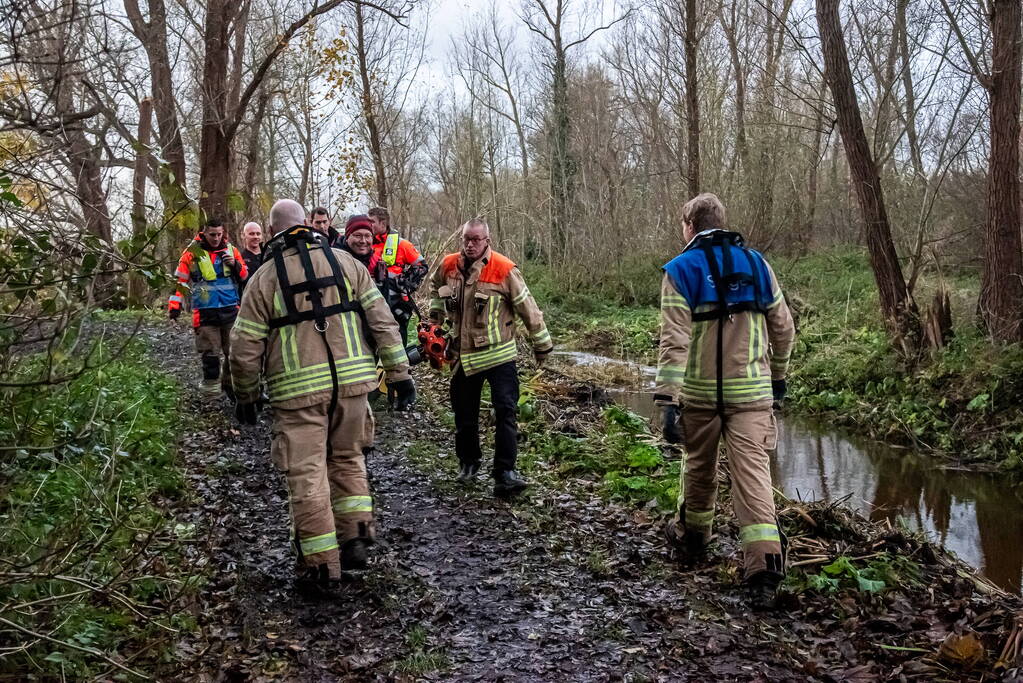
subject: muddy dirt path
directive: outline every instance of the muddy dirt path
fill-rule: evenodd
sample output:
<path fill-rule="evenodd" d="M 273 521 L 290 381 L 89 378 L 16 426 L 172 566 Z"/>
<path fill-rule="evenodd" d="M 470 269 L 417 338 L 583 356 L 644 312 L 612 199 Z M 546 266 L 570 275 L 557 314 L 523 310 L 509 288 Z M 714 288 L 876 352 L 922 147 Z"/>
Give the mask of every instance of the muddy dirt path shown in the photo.
<path fill-rule="evenodd" d="M 932 669 L 875 661 L 905 648 L 882 649 L 881 642 L 906 643 L 909 636 L 940 621 L 945 629 L 973 608 L 968 595 L 953 605 L 934 595 L 906 607 L 903 617 L 878 620 L 877 631 L 850 606 L 845 618 L 810 602 L 792 612 L 759 617 L 747 611 L 736 575 L 735 543 L 722 543 L 714 560 L 694 571 L 683 571 L 668 558 L 655 517 L 602 500 L 597 481 L 534 474 L 534 487 L 512 503 L 492 499 L 487 478 L 467 486 L 453 482 L 456 466 L 443 383 L 419 369 L 420 405 L 411 416 L 378 412 L 378 449 L 368 461 L 378 517 L 378 535 L 369 570 L 348 576 L 344 595 L 330 603 L 303 598 L 290 588 L 294 570 L 284 480 L 269 460 L 269 414 L 255 428 L 236 427 L 227 401 L 207 407 L 186 391 L 186 421 L 195 427 L 181 439 L 181 450 L 196 497 L 192 507 L 181 512 L 181 523 L 194 526 L 212 575 L 195 614 L 199 632 L 182 639 L 171 678 L 210 681 L 462 680 L 473 681 L 709 681 L 881 680 L 913 673 L 918 680 L 934 680 Z M 198 366 L 186 332 L 151 328 L 147 334 L 161 364 L 192 388 Z"/>
<path fill-rule="evenodd" d="M 655 529 L 646 521 L 583 490 L 569 493 L 536 487 L 511 504 L 493 499 L 485 477 L 468 487 L 451 483 L 455 469 L 451 433 L 425 406 L 409 417 L 378 414 L 378 450 L 369 463 L 378 515 L 378 539 L 369 571 L 350 577 L 346 593 L 334 603 L 309 600 L 292 591 L 293 563 L 284 480 L 269 461 L 269 415 L 256 427 L 240 429 L 229 419 L 228 401 L 207 407 L 186 394 L 184 405 L 196 429 L 182 438 L 182 451 L 196 495 L 195 506 L 181 515 L 208 547 L 211 578 L 196 616 L 201 632 L 180 642 L 180 675 L 201 680 L 582 680 L 807 680 L 794 648 L 780 641 L 775 619 L 746 618 L 738 591 L 712 596 L 709 577 L 683 576 L 668 563 Z M 162 365 L 191 387 L 197 370 L 187 332 L 155 329 L 147 333 Z M 438 382 L 419 371 L 424 405 L 439 399 Z"/>

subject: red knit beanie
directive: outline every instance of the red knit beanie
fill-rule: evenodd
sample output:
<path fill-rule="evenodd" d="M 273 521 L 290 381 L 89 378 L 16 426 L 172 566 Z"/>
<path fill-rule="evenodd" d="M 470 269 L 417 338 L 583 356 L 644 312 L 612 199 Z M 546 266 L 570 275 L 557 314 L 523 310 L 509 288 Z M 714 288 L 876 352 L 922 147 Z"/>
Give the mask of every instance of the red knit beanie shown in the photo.
<path fill-rule="evenodd" d="M 354 215 L 348 219 L 345 229 L 345 237 L 347 238 L 354 232 L 363 229 L 369 230 L 372 234 L 373 228 L 373 221 L 366 215 Z"/>

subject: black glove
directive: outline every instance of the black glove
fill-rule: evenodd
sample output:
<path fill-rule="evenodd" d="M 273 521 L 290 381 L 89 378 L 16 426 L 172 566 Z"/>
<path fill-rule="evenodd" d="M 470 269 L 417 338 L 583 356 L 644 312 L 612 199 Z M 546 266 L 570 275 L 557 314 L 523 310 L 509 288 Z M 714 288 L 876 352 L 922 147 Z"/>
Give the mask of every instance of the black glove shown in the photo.
<path fill-rule="evenodd" d="M 411 409 L 416 399 L 416 390 L 412 378 L 392 383 L 388 383 L 388 389 L 394 391 L 393 409 L 397 411 L 405 411 Z"/>
<path fill-rule="evenodd" d="M 681 424 L 681 407 L 673 404 L 663 406 L 663 437 L 666 442 L 670 444 L 680 444 L 685 445 L 684 433 Z"/>
<path fill-rule="evenodd" d="M 786 395 L 787 389 L 786 379 L 779 379 L 777 380 L 772 380 L 772 390 L 774 405 L 772 406 L 776 409 L 780 409 Z"/>
<path fill-rule="evenodd" d="M 176 320 L 180 317 L 181 309 L 179 308 L 173 308 L 175 309 L 170 309 L 168 314 L 170 320 Z"/>
<path fill-rule="evenodd" d="M 543 366 L 550 354 L 553 349 L 550 349 L 542 351 L 534 351 L 534 355 L 536 364 L 538 368 Z"/>
<path fill-rule="evenodd" d="M 256 425 L 258 421 L 259 406 L 258 402 L 237 402 L 235 406 L 235 416 L 239 423 L 243 425 Z"/>

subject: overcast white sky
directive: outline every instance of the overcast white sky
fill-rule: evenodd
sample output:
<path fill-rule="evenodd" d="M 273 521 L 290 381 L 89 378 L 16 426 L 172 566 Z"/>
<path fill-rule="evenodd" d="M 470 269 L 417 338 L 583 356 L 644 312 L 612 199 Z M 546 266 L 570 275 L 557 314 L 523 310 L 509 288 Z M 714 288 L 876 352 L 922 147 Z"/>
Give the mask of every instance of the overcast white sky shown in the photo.
<path fill-rule="evenodd" d="M 498 11 L 498 15 L 505 24 L 515 29 L 521 49 L 533 51 L 538 47 L 534 41 L 536 36 L 527 30 L 519 17 L 522 5 L 521 0 L 428 0 L 428 13 L 427 58 L 430 62 L 424 66 L 423 80 L 433 88 L 459 87 L 458 79 L 453 79 L 447 71 L 447 61 L 453 39 L 461 33 L 463 28 L 474 16 L 486 13 L 493 2 Z M 588 30 L 597 25 L 599 20 L 607 23 L 624 12 L 623 6 L 627 4 L 619 0 L 578 0 L 569 5 L 569 18 L 572 22 L 584 11 L 590 18 L 584 22 Z M 586 47 L 592 53 L 600 49 L 612 32 L 599 32 Z M 415 28 L 420 28 L 424 22 L 423 14 L 418 10 L 411 18 L 410 25 Z M 570 30 L 566 33 L 574 37 L 577 32 Z"/>

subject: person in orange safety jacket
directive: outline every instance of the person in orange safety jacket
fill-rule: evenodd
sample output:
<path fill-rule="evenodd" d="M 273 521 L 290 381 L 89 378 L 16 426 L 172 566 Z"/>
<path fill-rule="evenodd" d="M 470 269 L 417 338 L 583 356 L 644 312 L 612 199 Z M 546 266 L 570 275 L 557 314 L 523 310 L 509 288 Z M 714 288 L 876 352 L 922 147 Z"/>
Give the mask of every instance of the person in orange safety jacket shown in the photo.
<path fill-rule="evenodd" d="M 186 293 L 190 294 L 193 328 L 195 332 L 196 350 L 201 356 L 203 378 L 201 389 L 204 396 L 215 399 L 223 392 L 233 395 L 229 361 L 230 344 L 229 335 L 238 313 L 241 287 L 248 275 L 247 266 L 239 250 L 228 242 L 222 220 L 211 219 L 182 254 L 175 273 L 178 283 L 177 289 L 168 301 L 168 313 L 171 321 L 179 318 Z"/>
<path fill-rule="evenodd" d="M 397 232 L 390 228 L 388 209 L 381 207 L 375 207 L 368 210 L 368 215 L 373 224 L 373 249 L 377 257 L 386 265 L 387 279 L 381 285 L 381 289 L 394 316 L 399 325 L 403 344 L 408 344 L 407 333 L 408 323 L 414 310 L 412 296 L 425 279 L 428 272 L 428 264 L 410 241 L 402 238 Z"/>

